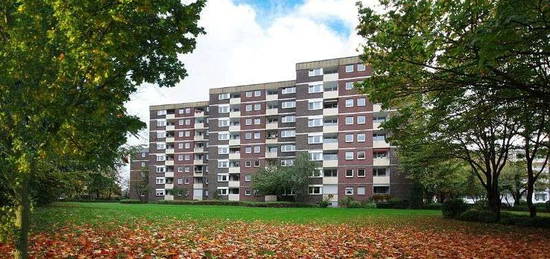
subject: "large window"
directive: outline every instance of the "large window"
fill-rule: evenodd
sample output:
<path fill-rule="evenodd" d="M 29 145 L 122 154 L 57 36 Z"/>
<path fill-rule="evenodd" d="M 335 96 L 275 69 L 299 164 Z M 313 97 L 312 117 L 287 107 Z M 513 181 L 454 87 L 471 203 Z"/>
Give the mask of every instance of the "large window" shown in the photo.
<path fill-rule="evenodd" d="M 366 68 L 365 64 L 357 64 L 357 71 L 365 71 L 366 69 Z"/>
<path fill-rule="evenodd" d="M 383 134 L 377 133 L 379 134 L 373 134 L 373 141 L 385 141 L 386 137 L 386 136 L 387 135 Z"/>
<path fill-rule="evenodd" d="M 281 151 L 284 152 L 290 152 L 295 151 L 295 145 L 282 145 L 281 147 Z"/>
<path fill-rule="evenodd" d="M 321 68 L 317 68 L 319 69 L 312 69 L 308 71 L 308 76 L 312 77 L 313 76 L 319 76 L 323 74 L 323 69 Z"/>
<path fill-rule="evenodd" d="M 345 160 L 353 160 L 354 158 L 354 152 L 345 152 Z"/>
<path fill-rule="evenodd" d="M 294 101 L 284 101 L 286 102 L 282 102 L 282 108 L 295 108 L 296 106 L 296 102 Z"/>
<path fill-rule="evenodd" d="M 218 119 L 218 126 L 221 127 L 228 127 L 229 125 L 229 118 L 221 118 L 223 119 Z"/>
<path fill-rule="evenodd" d="M 218 99 L 221 100 L 229 99 L 230 98 L 230 94 L 228 93 L 221 93 L 223 94 L 219 94 Z"/>
<path fill-rule="evenodd" d="M 389 186 L 374 186 L 373 189 L 374 194 L 389 194 Z"/>
<path fill-rule="evenodd" d="M 352 125 L 354 122 L 354 117 L 346 117 L 345 120 L 345 124 L 348 125 Z"/>
<path fill-rule="evenodd" d="M 309 101 L 308 105 L 308 109 L 311 110 L 318 110 L 323 108 L 323 102 L 321 101 Z"/>
<path fill-rule="evenodd" d="M 354 86 L 354 84 L 353 86 L 354 82 L 346 82 L 345 85 L 345 89 L 348 90 L 352 90 Z"/>
<path fill-rule="evenodd" d="M 229 161 L 227 160 L 219 160 L 218 163 L 218 168 L 228 168 L 229 166 Z"/>
<path fill-rule="evenodd" d="M 295 116 L 291 115 L 287 116 L 283 116 L 282 118 L 282 122 L 285 123 L 290 123 L 295 122 L 296 119 Z"/>
<path fill-rule="evenodd" d="M 282 94 L 289 94 L 296 93 L 296 88 L 294 87 L 286 87 L 288 88 L 283 88 L 282 90 Z"/>
<path fill-rule="evenodd" d="M 313 85 L 310 85 L 308 88 L 308 93 L 319 93 L 323 91 L 323 85 L 321 84 L 317 84 Z"/>
<path fill-rule="evenodd" d="M 321 118 L 316 118 L 312 119 L 309 119 L 308 122 L 308 127 L 318 127 L 323 126 L 323 119 Z"/>
<path fill-rule="evenodd" d="M 218 135 L 218 140 L 229 140 L 229 133 L 227 132 L 219 132 Z"/>
<path fill-rule="evenodd" d="M 366 135 L 364 133 L 360 133 L 358 134 L 357 135 L 357 142 L 365 142 L 366 138 Z"/>
<path fill-rule="evenodd" d="M 294 131 L 296 130 L 284 130 L 282 131 L 281 132 L 281 137 L 295 137 L 296 132 Z"/>
<path fill-rule="evenodd" d="M 324 177 L 337 177 L 337 169 L 324 169 L 324 173 L 323 171 Z"/>
<path fill-rule="evenodd" d="M 310 186 L 309 189 L 309 194 L 312 195 L 318 195 L 322 194 L 322 187 L 320 186 Z"/>
<path fill-rule="evenodd" d="M 346 99 L 345 102 L 345 107 L 353 107 L 354 105 L 354 99 Z"/>
<path fill-rule="evenodd" d="M 311 135 L 309 136 L 308 137 L 308 144 L 319 144 L 323 142 L 323 136 L 321 135 Z"/>
<path fill-rule="evenodd" d="M 373 168 L 373 176 L 385 176 L 387 175 L 387 171 L 386 168 Z"/>
<path fill-rule="evenodd" d="M 365 106 L 366 104 L 366 98 L 358 98 L 357 101 L 357 106 Z"/>
<path fill-rule="evenodd" d="M 219 106 L 218 107 L 218 112 L 221 113 L 229 113 L 230 108 L 229 105 L 221 105 Z"/>
<path fill-rule="evenodd" d="M 229 154 L 229 146 L 218 146 L 218 154 Z"/>
<path fill-rule="evenodd" d="M 354 65 L 346 65 L 345 68 L 345 72 L 349 73 L 354 71 Z"/>
<path fill-rule="evenodd" d="M 157 120 L 157 127 L 162 127 L 166 126 L 166 121 L 164 120 Z"/>
<path fill-rule="evenodd" d="M 321 153 L 323 152 L 310 152 L 309 154 L 311 162 L 312 161 L 322 161 L 323 154 Z"/>

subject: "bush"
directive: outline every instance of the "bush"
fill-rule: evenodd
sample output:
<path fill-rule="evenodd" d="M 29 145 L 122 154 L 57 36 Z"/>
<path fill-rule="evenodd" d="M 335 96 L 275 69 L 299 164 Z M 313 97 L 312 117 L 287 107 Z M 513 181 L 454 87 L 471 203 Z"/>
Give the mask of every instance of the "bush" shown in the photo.
<path fill-rule="evenodd" d="M 347 207 L 350 208 L 362 208 L 362 206 L 361 202 L 355 200 L 351 200 Z"/>
<path fill-rule="evenodd" d="M 379 202 L 385 202 L 390 200 L 391 198 L 392 197 L 388 194 L 375 194 L 377 195 L 373 195 L 372 198 L 373 201 L 378 203 Z"/>
<path fill-rule="evenodd" d="M 422 206 L 421 205 L 421 209 L 432 210 L 442 210 L 442 204 L 440 203 L 428 203 L 430 204 L 426 204 Z"/>
<path fill-rule="evenodd" d="M 147 202 L 143 202 L 139 200 L 133 199 L 124 199 L 119 201 L 121 202 L 119 203 L 126 204 L 138 204 L 145 203 Z"/>
<path fill-rule="evenodd" d="M 364 208 L 369 209 L 373 209 L 377 208 L 377 204 L 374 202 L 365 201 L 363 202 L 362 202 L 361 206 Z"/>
<path fill-rule="evenodd" d="M 473 208 L 466 211 L 461 214 L 458 218 L 460 220 L 467 221 L 471 221 L 489 223 L 493 223 L 498 221 L 498 216 L 494 212 L 487 210 L 481 210 Z"/>
<path fill-rule="evenodd" d="M 545 208 L 547 212 L 550 212 L 550 200 L 546 202 L 545 203 Z"/>
<path fill-rule="evenodd" d="M 339 206 L 342 207 L 349 207 L 351 202 L 355 200 L 353 198 L 349 196 L 346 196 L 339 201 Z"/>
<path fill-rule="evenodd" d="M 449 218 L 456 218 L 458 217 L 468 209 L 468 205 L 461 199 L 452 199 L 444 202 L 442 206 L 442 212 L 444 217 Z"/>
<path fill-rule="evenodd" d="M 406 200 L 402 200 L 395 198 L 393 198 L 385 202 L 383 202 L 377 203 L 377 208 L 396 209 L 408 209 L 409 207 L 409 202 Z"/>
<path fill-rule="evenodd" d="M 276 207 L 280 208 L 291 207 L 316 207 L 315 205 L 295 202 L 262 202 L 240 201 L 216 200 L 203 200 L 199 201 L 195 200 L 162 200 L 154 202 L 157 204 L 178 205 L 209 205 L 232 206 L 259 207 Z"/>
<path fill-rule="evenodd" d="M 327 208 L 329 205 L 330 204 L 329 201 L 325 200 L 321 200 L 319 203 L 319 207 L 322 208 Z"/>

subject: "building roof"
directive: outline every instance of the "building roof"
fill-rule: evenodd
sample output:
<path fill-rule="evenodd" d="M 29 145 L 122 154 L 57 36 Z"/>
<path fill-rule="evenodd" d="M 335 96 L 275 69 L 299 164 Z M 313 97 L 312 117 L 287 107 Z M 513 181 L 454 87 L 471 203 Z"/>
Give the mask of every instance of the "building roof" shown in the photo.
<path fill-rule="evenodd" d="M 329 59 L 316 61 L 302 62 L 296 64 L 296 70 L 312 69 L 319 68 L 328 67 L 332 67 L 341 65 L 352 64 L 360 63 L 362 62 L 358 56 L 352 56 L 350 57 L 346 57 Z"/>
<path fill-rule="evenodd" d="M 293 86 L 295 85 L 295 80 L 289 80 L 285 81 L 271 82 L 254 84 L 235 86 L 231 86 L 219 88 L 214 88 L 210 89 L 210 94 L 230 93 L 234 92 L 243 91 L 247 91 L 263 89 L 277 89 L 277 88 Z"/>
<path fill-rule="evenodd" d="M 182 103 L 168 104 L 156 105 L 152 105 L 150 106 L 150 110 L 159 110 L 172 109 L 176 109 L 192 107 L 204 107 L 208 106 L 209 102 L 207 101 L 200 101 L 196 102 L 190 102 Z"/>

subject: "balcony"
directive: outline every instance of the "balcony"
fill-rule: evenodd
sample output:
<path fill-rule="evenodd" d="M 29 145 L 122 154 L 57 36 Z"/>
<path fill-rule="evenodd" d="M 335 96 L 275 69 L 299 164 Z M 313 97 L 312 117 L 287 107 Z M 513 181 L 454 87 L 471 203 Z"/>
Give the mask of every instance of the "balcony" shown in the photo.
<path fill-rule="evenodd" d="M 194 152 L 198 153 L 201 152 L 205 152 L 204 147 L 195 147 L 194 150 Z"/>
<path fill-rule="evenodd" d="M 204 141 L 206 140 L 204 136 L 205 135 L 195 135 L 194 140 L 197 141 Z"/>
<path fill-rule="evenodd" d="M 386 157 L 382 158 L 374 158 L 373 161 L 373 165 L 376 166 L 389 166 L 390 164 L 390 159 Z"/>
<path fill-rule="evenodd" d="M 333 116 L 338 115 L 338 108 L 324 108 L 323 111 L 323 115 L 326 116 Z"/>
<path fill-rule="evenodd" d="M 204 173 L 202 172 L 196 172 L 196 170 L 193 174 L 193 177 L 203 177 L 204 175 Z"/>
<path fill-rule="evenodd" d="M 167 114 L 166 117 L 166 119 L 174 119 L 175 118 L 175 114 Z"/>
<path fill-rule="evenodd" d="M 166 149 L 165 152 L 167 154 L 174 154 L 174 149 L 172 148 L 168 149 Z"/>
<path fill-rule="evenodd" d="M 204 111 L 199 111 L 201 112 L 195 112 L 194 116 L 197 117 L 204 117 L 205 115 Z"/>
<path fill-rule="evenodd" d="M 265 154 L 265 158 L 277 158 L 278 153 L 276 152 L 266 152 Z"/>
<path fill-rule="evenodd" d="M 339 77 L 338 78 L 338 73 L 327 73 L 329 74 L 324 74 L 323 77 L 323 81 L 328 82 L 333 81 L 337 81 Z"/>
<path fill-rule="evenodd" d="M 276 108 L 270 108 L 272 109 L 267 109 L 266 111 L 266 115 L 277 115 L 278 113 L 278 109 Z"/>
<path fill-rule="evenodd" d="M 166 127 L 166 131 L 171 131 L 175 130 L 175 125 L 167 125 Z"/>
<path fill-rule="evenodd" d="M 230 139 L 229 141 L 229 145 L 240 145 L 240 139 Z"/>
<path fill-rule="evenodd" d="M 231 98 L 230 100 L 230 104 L 239 104 L 241 103 L 241 99 L 240 97 L 238 98 Z"/>
<path fill-rule="evenodd" d="M 336 98 L 338 97 L 338 91 L 325 91 L 323 94 L 323 98 L 327 99 Z"/>
<path fill-rule="evenodd" d="M 377 130 L 381 128 L 380 127 L 381 123 L 377 122 L 373 122 L 373 130 Z"/>
<path fill-rule="evenodd" d="M 203 189 L 204 186 L 203 183 L 194 183 L 193 185 L 193 189 Z"/>
<path fill-rule="evenodd" d="M 373 104 L 373 112 L 380 112 L 382 109 L 381 104 Z"/>
<path fill-rule="evenodd" d="M 204 163 L 205 162 L 201 159 L 195 159 L 194 161 L 194 165 L 203 165 Z"/>
<path fill-rule="evenodd" d="M 240 167 L 230 167 L 229 169 L 229 173 L 240 173 Z"/>
<path fill-rule="evenodd" d="M 266 101 L 274 101 L 278 100 L 278 95 L 276 94 L 268 94 L 266 97 Z"/>
<path fill-rule="evenodd" d="M 278 139 L 276 138 L 269 138 L 271 139 L 266 139 L 266 144 L 274 144 L 278 143 Z"/>
<path fill-rule="evenodd" d="M 169 194 L 167 194 L 164 196 L 164 200 L 174 200 L 174 196 Z"/>
<path fill-rule="evenodd" d="M 240 181 L 229 181 L 228 183 L 228 187 L 239 188 L 240 186 Z"/>
<path fill-rule="evenodd" d="M 166 166 L 173 166 L 174 164 L 174 160 L 166 160 L 165 163 Z"/>
<path fill-rule="evenodd" d="M 228 200 L 233 201 L 239 201 L 239 194 L 229 194 L 228 196 Z"/>
<path fill-rule="evenodd" d="M 390 144 L 384 140 L 376 140 L 374 141 L 373 142 L 373 148 L 386 148 L 390 147 Z"/>
<path fill-rule="evenodd" d="M 325 184 L 338 184 L 338 177 L 323 177 L 322 183 Z"/>
<path fill-rule="evenodd" d="M 234 112 L 230 112 L 229 117 L 234 118 L 239 117 L 241 116 L 241 112 L 239 111 L 232 111 Z"/>
<path fill-rule="evenodd" d="M 338 165 L 338 160 L 323 160 L 323 167 L 337 167 Z"/>
<path fill-rule="evenodd" d="M 240 131 L 240 125 L 232 125 L 230 126 L 229 127 L 229 131 Z"/>
<path fill-rule="evenodd" d="M 165 184 L 165 188 L 166 190 L 170 190 L 174 188 L 174 184 Z"/>
<path fill-rule="evenodd" d="M 373 184 L 382 184 L 387 185 L 385 184 L 390 184 L 390 177 L 388 176 L 373 176 Z"/>
<path fill-rule="evenodd" d="M 229 155 L 229 159 L 240 159 L 240 153 L 230 153 Z"/>
<path fill-rule="evenodd" d="M 205 128 L 205 124 L 203 123 L 195 123 L 194 126 L 195 129 L 203 129 Z"/>
<path fill-rule="evenodd" d="M 323 150 L 337 150 L 338 148 L 338 142 L 333 142 L 335 143 L 323 143 Z"/>
<path fill-rule="evenodd" d="M 266 125 L 266 129 L 277 129 L 278 127 L 278 123 L 276 123 L 270 122 L 272 123 L 267 123 Z"/>
<path fill-rule="evenodd" d="M 338 126 L 336 125 L 329 125 L 327 126 L 323 126 L 323 133 L 337 133 L 338 131 Z"/>
<path fill-rule="evenodd" d="M 165 172 L 165 176 L 166 178 L 173 177 L 174 177 L 174 172 L 172 171 L 170 172 Z"/>
<path fill-rule="evenodd" d="M 175 140 L 175 138 L 173 137 L 166 137 L 165 141 L 168 142 L 174 142 Z"/>

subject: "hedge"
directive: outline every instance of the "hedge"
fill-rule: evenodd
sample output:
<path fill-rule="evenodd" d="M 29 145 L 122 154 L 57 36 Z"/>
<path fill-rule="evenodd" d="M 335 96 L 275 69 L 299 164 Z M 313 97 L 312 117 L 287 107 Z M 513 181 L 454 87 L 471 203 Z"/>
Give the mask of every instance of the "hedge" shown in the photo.
<path fill-rule="evenodd" d="M 194 201 L 188 200 L 163 200 L 154 202 L 155 204 L 178 205 L 210 205 L 233 206 L 258 207 L 275 207 L 279 208 L 298 207 L 316 207 L 318 205 L 295 202 L 261 202 L 239 201 L 217 200 L 206 200 L 198 201 L 192 200 Z"/>

